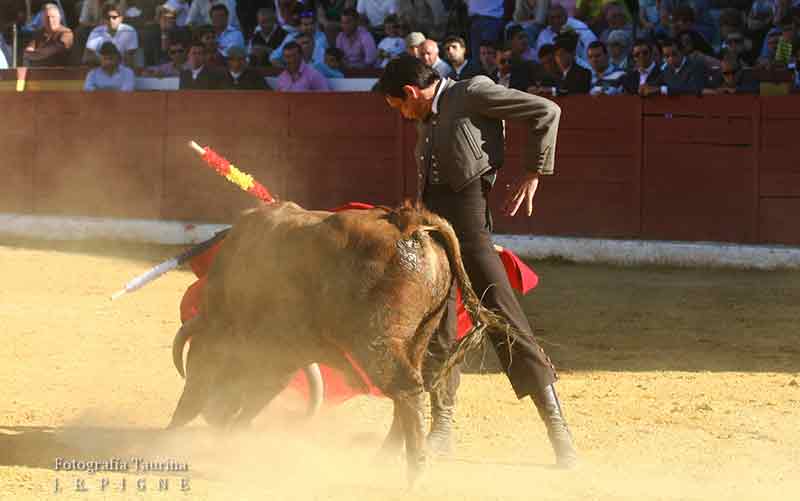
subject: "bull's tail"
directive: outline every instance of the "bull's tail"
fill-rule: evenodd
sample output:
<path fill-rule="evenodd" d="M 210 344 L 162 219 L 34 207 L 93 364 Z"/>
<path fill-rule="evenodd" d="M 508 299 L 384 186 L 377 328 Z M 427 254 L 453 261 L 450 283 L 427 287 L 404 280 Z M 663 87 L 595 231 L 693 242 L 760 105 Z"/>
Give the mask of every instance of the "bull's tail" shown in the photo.
<path fill-rule="evenodd" d="M 417 229 L 434 233 L 439 236 L 439 240 L 446 252 L 453 277 L 461 292 L 462 303 L 473 324 L 473 328 L 456 344 L 431 383 L 432 389 L 436 389 L 442 381 L 446 379 L 455 366 L 462 362 L 469 352 L 481 346 L 487 333 L 494 333 L 507 336 L 509 346 L 515 339 L 519 339 L 522 335 L 502 317 L 482 305 L 472 286 L 469 278 L 464 268 L 462 260 L 459 241 L 451 225 L 444 219 L 432 213 L 427 213 L 425 218 L 427 225 Z"/>

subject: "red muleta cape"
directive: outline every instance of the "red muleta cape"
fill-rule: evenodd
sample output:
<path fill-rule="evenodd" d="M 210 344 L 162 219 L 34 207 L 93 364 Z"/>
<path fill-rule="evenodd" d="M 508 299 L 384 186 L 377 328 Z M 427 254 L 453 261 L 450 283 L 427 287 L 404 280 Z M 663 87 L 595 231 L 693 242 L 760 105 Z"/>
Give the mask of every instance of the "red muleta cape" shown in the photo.
<path fill-rule="evenodd" d="M 363 382 L 365 386 L 355 387 L 348 383 L 343 373 L 336 369 L 320 364 L 320 368 L 324 382 L 324 400 L 327 405 L 340 403 L 360 394 L 382 396 L 381 390 L 371 384 L 366 374 L 351 356 L 344 353 Z M 188 287 L 180 303 L 181 323 L 185 322 L 199 313 L 202 293 L 206 283 L 206 276 L 222 241 L 220 241 L 203 253 L 196 256 L 189 261 L 190 267 L 198 279 Z M 501 249 L 499 254 L 512 287 L 524 294 L 537 286 L 538 278 L 534 271 L 509 250 Z M 473 325 L 464 308 L 458 295 L 458 338 L 463 337 Z M 298 371 L 289 386 L 305 395 L 308 395 L 308 386 L 303 371 Z M 331 210 L 334 212 L 353 209 L 371 209 L 373 205 L 353 202 Z"/>

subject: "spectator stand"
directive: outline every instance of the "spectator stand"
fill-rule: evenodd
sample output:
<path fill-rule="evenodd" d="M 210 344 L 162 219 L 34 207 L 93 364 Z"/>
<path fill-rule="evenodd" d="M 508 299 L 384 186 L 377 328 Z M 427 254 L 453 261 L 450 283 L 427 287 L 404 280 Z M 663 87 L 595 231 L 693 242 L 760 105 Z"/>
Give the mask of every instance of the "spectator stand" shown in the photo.
<path fill-rule="evenodd" d="M 16 69 L 0 70 L 0 91 L 81 91 L 87 74 L 92 69 L 88 67 L 69 67 L 29 68 L 21 67 Z M 381 70 L 377 69 L 345 70 L 345 78 L 332 78 L 327 81 L 333 91 L 360 92 L 369 91 L 376 82 Z M 137 76 L 136 81 L 136 91 L 173 91 L 178 90 L 178 77 L 160 78 Z M 259 69 L 271 87 L 274 87 L 274 83 L 280 70 L 275 68 Z"/>

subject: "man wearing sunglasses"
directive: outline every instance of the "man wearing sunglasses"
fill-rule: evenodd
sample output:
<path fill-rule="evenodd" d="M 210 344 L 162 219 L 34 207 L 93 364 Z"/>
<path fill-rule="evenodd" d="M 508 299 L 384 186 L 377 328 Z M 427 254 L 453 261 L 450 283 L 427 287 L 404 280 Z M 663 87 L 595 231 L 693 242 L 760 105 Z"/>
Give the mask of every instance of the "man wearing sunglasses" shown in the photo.
<path fill-rule="evenodd" d="M 122 56 L 123 64 L 132 69 L 134 62 L 134 55 L 139 46 L 138 35 L 134 28 L 123 23 L 124 19 L 121 10 L 116 3 L 111 2 L 103 5 L 103 18 L 106 22 L 98 26 L 91 32 L 87 41 L 84 56 L 84 63 L 99 62 L 99 56 L 98 51 L 105 42 L 111 42 L 115 45 Z"/>
<path fill-rule="evenodd" d="M 163 78 L 170 77 L 179 77 L 182 71 L 190 69 L 190 66 L 187 61 L 187 49 L 185 45 L 182 41 L 175 39 L 171 39 L 169 43 L 168 50 L 169 61 L 159 65 L 149 67 L 143 73 L 144 76 Z"/>
<path fill-rule="evenodd" d="M 511 337 L 505 332 L 491 332 L 489 337 L 518 398 L 530 397 L 547 429 L 558 465 L 571 468 L 577 461 L 577 455 L 555 391 L 556 369 L 535 339 L 530 324 L 515 295 L 491 239 L 492 221 L 488 202 L 498 171 L 504 163 L 504 120 L 520 121 L 529 132 L 522 160 L 523 174 L 501 188 L 499 196 L 505 198 L 504 213 L 512 217 L 521 209 L 530 217 L 540 177 L 553 174 L 556 140 L 561 110 L 553 101 L 499 85 L 483 75 L 460 81 L 443 78 L 432 68 L 413 56 L 403 55 L 389 62 L 375 89 L 384 96 L 387 103 L 406 118 L 417 122 L 417 143 L 415 151 L 419 176 L 416 194 L 426 207 L 451 222 L 461 245 L 463 263 L 475 291 L 486 307 L 501 316 L 513 329 Z M 428 440 L 429 450 L 447 453 L 459 371 L 454 370 L 444 387 L 431 393 L 433 424 Z M 431 341 L 422 376 L 427 388 L 431 377 L 444 361 L 456 336 L 456 289 L 452 287 L 445 315 Z"/>
<path fill-rule="evenodd" d="M 654 47 L 645 39 L 637 39 L 634 43 L 632 53 L 634 64 L 634 68 L 625 75 L 622 80 L 622 86 L 626 94 L 640 95 L 640 91 L 649 86 L 658 86 L 661 82 L 661 71 L 655 61 Z"/>

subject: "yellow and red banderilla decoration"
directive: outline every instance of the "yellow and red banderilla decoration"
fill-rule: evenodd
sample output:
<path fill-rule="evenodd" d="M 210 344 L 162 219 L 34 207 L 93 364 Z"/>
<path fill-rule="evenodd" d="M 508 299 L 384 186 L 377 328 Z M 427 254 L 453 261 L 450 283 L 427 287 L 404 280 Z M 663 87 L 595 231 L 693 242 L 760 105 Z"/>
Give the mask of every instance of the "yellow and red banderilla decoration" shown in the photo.
<path fill-rule="evenodd" d="M 190 141 L 189 146 L 202 156 L 207 165 L 229 181 L 251 195 L 268 204 L 276 201 L 267 189 L 250 175 L 238 169 L 226 159 L 208 147 L 203 148 L 194 141 Z M 217 233 L 210 239 L 195 245 L 181 254 L 162 262 L 128 282 L 125 287 L 112 295 L 110 299 L 114 300 L 125 294 L 136 290 L 171 270 L 176 268 L 193 257 L 207 250 L 227 234 L 228 228 Z"/>
<path fill-rule="evenodd" d="M 274 198 L 264 186 L 257 181 L 250 175 L 238 169 L 226 159 L 208 147 L 203 148 L 193 141 L 189 143 L 191 148 L 200 154 L 207 165 L 229 181 L 255 197 L 266 203 L 271 203 L 276 202 Z"/>

